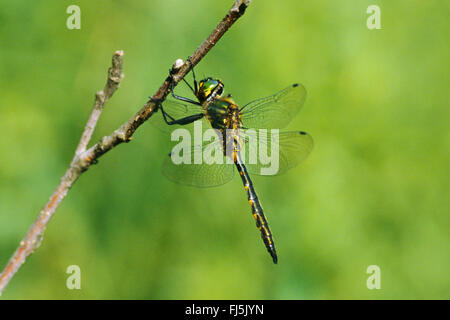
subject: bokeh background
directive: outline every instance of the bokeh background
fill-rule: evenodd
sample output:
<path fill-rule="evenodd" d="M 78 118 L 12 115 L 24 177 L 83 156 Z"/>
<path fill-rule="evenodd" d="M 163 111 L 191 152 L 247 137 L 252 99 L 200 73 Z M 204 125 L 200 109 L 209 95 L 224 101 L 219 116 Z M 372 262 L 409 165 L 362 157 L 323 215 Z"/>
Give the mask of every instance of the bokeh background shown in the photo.
<path fill-rule="evenodd" d="M 255 227 L 240 178 L 217 188 L 199 189 L 174 184 L 162 176 L 160 166 L 169 149 L 168 137 L 150 125 L 151 119 L 136 132 L 133 142 L 112 150 L 77 181 L 47 229 L 42 245 L 28 260 L 3 293 L 3 299 L 413 299 L 450 298 L 449 219 L 449 20 L 449 1 L 400 0 L 396 1 L 265 1 L 257 0 L 197 67 L 198 76 L 220 76 L 239 104 L 276 92 L 294 82 L 302 82 L 309 92 L 304 108 L 288 128 L 308 131 L 315 140 L 315 149 L 303 164 L 281 177 L 253 177 L 254 182 L 274 233 L 280 262 L 273 266 Z M 198 47 L 230 7 L 233 1 L 178 0 L 0 1 L 0 264 L 2 269 L 66 170 L 93 103 L 94 93 L 103 87 L 113 51 L 125 50 L 124 81 L 104 111 L 94 136 L 94 142 L 113 131 L 139 109 L 161 84 L 174 60 L 187 57 Z M 82 290 L 66 289 L 66 267 L 79 264 L 82 277 Z M 73 3 L 81 7 L 81 30 L 66 29 L 67 7 Z M 372 4 L 380 5 L 382 30 L 368 30 L 366 8 Z M 381 290 L 367 290 L 367 266 L 378 265 L 381 269 Z"/>

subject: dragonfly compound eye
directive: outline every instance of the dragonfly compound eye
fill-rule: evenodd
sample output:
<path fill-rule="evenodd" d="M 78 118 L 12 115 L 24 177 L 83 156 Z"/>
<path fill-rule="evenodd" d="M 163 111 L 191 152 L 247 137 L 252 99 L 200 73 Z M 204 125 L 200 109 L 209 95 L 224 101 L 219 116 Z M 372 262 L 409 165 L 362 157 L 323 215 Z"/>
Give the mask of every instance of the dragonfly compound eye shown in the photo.
<path fill-rule="evenodd" d="M 201 103 L 202 102 L 205 101 L 210 95 L 216 91 L 216 94 L 221 95 L 223 91 L 223 85 L 221 81 L 217 79 L 210 78 L 206 78 L 206 79 L 200 81 L 198 90 L 197 97 Z"/>

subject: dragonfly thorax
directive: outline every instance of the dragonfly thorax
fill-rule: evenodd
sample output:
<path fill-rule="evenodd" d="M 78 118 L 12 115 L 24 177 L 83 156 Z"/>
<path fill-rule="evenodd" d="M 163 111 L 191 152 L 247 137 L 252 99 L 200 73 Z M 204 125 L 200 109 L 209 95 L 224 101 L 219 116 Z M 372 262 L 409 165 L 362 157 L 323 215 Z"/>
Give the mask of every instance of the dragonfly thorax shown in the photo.
<path fill-rule="evenodd" d="M 241 122 L 239 114 L 239 108 L 231 97 L 227 96 L 228 97 L 221 97 L 210 102 L 204 104 L 204 111 L 206 118 L 211 124 L 212 128 L 221 130 L 224 129 L 233 129 L 235 130 L 241 128 Z"/>

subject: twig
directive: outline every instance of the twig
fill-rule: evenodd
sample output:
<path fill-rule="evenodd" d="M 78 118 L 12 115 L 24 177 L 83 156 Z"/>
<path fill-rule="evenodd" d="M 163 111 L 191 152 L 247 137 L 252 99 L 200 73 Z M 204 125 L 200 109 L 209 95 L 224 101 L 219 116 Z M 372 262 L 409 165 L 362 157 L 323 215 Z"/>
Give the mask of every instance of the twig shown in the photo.
<path fill-rule="evenodd" d="M 123 142 L 129 142 L 138 127 L 157 111 L 159 103 L 164 100 L 170 91 L 171 78 L 177 84 L 211 49 L 234 23 L 237 19 L 243 15 L 252 0 L 237 0 L 227 14 L 209 36 L 197 49 L 189 59 L 181 65 L 176 61 L 172 68 L 171 73 L 165 80 L 158 90 L 151 98 L 136 114 L 110 135 L 104 137 L 96 144 L 87 150 L 87 148 L 101 113 L 106 102 L 118 88 L 123 77 L 122 69 L 123 61 L 123 51 L 116 51 L 113 56 L 112 65 L 108 72 L 107 83 L 102 91 L 97 92 L 93 109 L 69 167 L 62 178 L 60 183 L 36 219 L 3 271 L 0 275 L 0 294 L 31 253 L 38 248 L 41 242 L 47 225 L 61 202 L 65 197 L 75 181 L 101 156 Z"/>
<path fill-rule="evenodd" d="M 103 90 L 96 93 L 95 101 L 93 109 L 90 117 L 88 120 L 76 151 L 74 154 L 79 155 L 86 150 L 87 146 L 90 141 L 95 128 L 101 113 L 103 109 L 105 104 L 118 88 L 120 85 L 120 83 L 124 76 L 122 71 L 123 65 L 123 51 L 116 51 L 113 56 L 112 61 L 112 66 L 109 68 L 107 81 Z"/>

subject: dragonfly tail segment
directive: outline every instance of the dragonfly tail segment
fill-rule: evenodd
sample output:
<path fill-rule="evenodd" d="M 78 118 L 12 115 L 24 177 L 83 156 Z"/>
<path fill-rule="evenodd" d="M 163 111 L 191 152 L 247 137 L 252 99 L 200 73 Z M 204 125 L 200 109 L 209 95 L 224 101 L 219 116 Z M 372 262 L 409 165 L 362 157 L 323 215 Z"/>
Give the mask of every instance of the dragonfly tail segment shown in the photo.
<path fill-rule="evenodd" d="M 251 207 L 253 216 L 256 222 L 256 225 L 261 233 L 261 237 L 267 249 L 273 260 L 273 264 L 277 264 L 278 260 L 276 251 L 272 235 L 268 223 L 266 219 L 261 205 L 253 186 L 252 182 L 245 166 L 241 159 L 239 151 L 234 151 L 234 162 L 242 180 L 248 196 L 248 200 Z"/>

